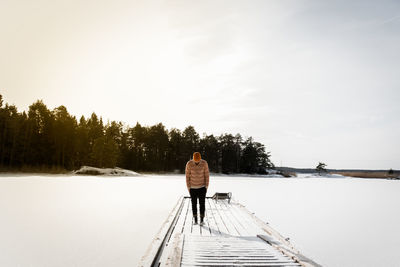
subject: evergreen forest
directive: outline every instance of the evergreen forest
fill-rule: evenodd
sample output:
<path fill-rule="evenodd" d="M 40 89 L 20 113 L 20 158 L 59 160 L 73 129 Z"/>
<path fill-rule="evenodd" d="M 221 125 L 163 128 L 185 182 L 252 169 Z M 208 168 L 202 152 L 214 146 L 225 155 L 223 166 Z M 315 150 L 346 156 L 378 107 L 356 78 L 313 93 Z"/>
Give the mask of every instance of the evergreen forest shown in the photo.
<path fill-rule="evenodd" d="M 50 111 L 41 99 L 30 105 L 28 111 L 19 112 L 15 105 L 5 104 L 3 98 L 0 94 L 0 170 L 17 170 L 33 168 L 71 170 L 77 169 L 85 165 L 97 167 L 119 167 L 140 172 L 184 172 L 186 162 L 190 160 L 194 151 L 199 151 L 208 163 L 211 172 L 224 173 L 265 173 L 266 169 L 274 167 L 270 159 L 270 152 L 266 152 L 265 146 L 249 137 L 244 138 L 239 134 L 234 135 L 227 133 L 217 136 L 197 133 L 193 126 L 189 126 L 182 130 L 174 128 L 169 130 L 161 123 L 151 126 L 144 126 L 139 123 L 132 127 L 116 121 L 105 122 L 93 112 L 89 118 L 82 116 L 78 119 L 70 114 L 65 106 L 60 106 Z"/>

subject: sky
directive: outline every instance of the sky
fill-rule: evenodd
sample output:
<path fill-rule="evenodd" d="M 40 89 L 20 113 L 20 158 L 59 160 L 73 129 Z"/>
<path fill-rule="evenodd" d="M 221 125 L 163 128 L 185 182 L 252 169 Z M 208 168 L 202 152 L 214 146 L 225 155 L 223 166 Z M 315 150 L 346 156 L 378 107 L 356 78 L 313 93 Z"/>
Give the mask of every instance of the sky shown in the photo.
<path fill-rule="evenodd" d="M 95 112 L 105 120 L 117 120 L 132 126 L 138 122 L 144 125 L 152 125 L 161 122 L 169 129 L 193 125 L 200 134 L 240 133 L 244 137 L 251 136 L 266 146 L 276 166 L 315 167 L 320 161 L 326 163 L 329 168 L 400 169 L 400 74 L 400 1 L 313 1 L 301 0 L 227 1 L 148 1 L 116 0 L 110 1 L 0 0 L 0 93 L 6 102 L 16 105 L 20 111 L 28 109 L 30 104 L 41 98 L 50 109 L 64 105 L 70 113 L 78 117 Z"/>

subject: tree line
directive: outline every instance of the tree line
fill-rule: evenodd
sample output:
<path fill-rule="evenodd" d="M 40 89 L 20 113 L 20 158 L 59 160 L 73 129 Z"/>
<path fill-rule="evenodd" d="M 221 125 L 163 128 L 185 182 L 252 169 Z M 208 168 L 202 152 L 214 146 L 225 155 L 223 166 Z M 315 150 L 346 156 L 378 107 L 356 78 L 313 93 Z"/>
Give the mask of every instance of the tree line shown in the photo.
<path fill-rule="evenodd" d="M 239 134 L 234 135 L 226 133 L 218 136 L 204 134 L 201 138 L 192 125 L 182 131 L 175 128 L 168 131 L 162 123 L 151 126 L 142 126 L 139 122 L 132 128 L 120 122 L 113 121 L 105 123 L 93 112 L 89 118 L 82 116 L 78 119 L 70 114 L 65 106 L 60 106 L 50 111 L 41 99 L 30 105 L 28 111 L 19 112 L 14 105 L 4 104 L 0 94 L 0 168 L 5 169 L 16 169 L 27 167 L 59 168 L 69 170 L 73 170 L 85 165 L 100 167 L 119 167 L 136 171 L 152 171 L 161 172 L 176 171 L 183 172 L 186 162 L 191 158 L 193 151 L 199 151 L 209 164 L 210 171 L 222 173 L 265 173 L 265 169 L 275 167 L 270 159 L 270 152 L 266 152 L 265 146 L 258 142 L 254 141 L 252 137 L 244 138 Z"/>

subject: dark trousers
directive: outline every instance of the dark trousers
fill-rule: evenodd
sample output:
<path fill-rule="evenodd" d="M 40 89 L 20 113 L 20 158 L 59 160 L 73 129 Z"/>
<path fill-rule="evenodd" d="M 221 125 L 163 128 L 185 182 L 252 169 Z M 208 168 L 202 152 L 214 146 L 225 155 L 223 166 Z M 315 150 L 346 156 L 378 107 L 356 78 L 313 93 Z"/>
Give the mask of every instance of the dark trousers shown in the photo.
<path fill-rule="evenodd" d="M 201 187 L 203 188 L 193 189 L 191 187 L 190 192 L 190 194 L 192 206 L 193 216 L 197 216 L 197 199 L 199 199 L 200 207 L 200 216 L 203 217 L 204 217 L 205 213 L 205 203 L 206 191 L 207 191 L 205 187 Z"/>

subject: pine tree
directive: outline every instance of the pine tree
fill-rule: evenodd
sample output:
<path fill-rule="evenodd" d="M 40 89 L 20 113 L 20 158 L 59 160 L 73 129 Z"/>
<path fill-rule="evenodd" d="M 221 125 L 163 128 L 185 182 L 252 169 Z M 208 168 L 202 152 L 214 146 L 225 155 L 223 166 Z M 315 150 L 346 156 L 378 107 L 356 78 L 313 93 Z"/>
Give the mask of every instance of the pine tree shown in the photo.
<path fill-rule="evenodd" d="M 319 162 L 318 166 L 317 164 L 316 171 L 319 173 L 317 174 L 325 173 L 327 172 L 327 168 L 326 170 L 327 165 L 325 163 Z"/>

